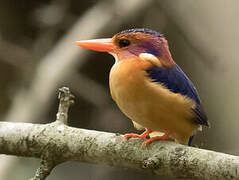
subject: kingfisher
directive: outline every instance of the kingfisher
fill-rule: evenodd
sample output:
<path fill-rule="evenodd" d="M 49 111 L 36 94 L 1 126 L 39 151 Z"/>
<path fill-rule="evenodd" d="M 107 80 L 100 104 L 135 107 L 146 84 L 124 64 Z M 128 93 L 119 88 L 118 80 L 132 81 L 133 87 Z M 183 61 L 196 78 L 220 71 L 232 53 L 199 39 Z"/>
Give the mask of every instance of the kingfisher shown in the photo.
<path fill-rule="evenodd" d="M 140 138 L 145 139 L 142 146 L 149 144 L 154 141 L 171 139 L 178 143 L 191 145 L 192 140 L 196 132 L 202 129 L 202 126 L 210 126 L 207 117 L 203 108 L 196 88 L 179 66 L 174 61 L 170 52 L 167 41 L 163 34 L 156 31 L 145 28 L 136 28 L 122 31 L 116 34 L 111 38 L 84 40 L 76 42 L 78 46 L 89 49 L 102 52 L 107 52 L 115 57 L 115 62 L 110 72 L 109 83 L 111 96 L 118 106 L 121 111 L 132 121 L 135 128 L 139 130 L 146 130 L 141 134 L 125 134 L 124 138 Z"/>

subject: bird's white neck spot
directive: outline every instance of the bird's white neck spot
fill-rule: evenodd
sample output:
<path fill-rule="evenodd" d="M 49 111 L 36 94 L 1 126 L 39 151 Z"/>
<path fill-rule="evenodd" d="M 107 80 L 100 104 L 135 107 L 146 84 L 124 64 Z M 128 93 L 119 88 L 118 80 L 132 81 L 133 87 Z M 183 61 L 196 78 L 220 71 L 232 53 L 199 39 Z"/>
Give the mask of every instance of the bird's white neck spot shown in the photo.
<path fill-rule="evenodd" d="M 155 56 L 153 54 L 147 53 L 140 53 L 139 56 L 141 59 L 155 61 L 159 61 L 159 59 Z"/>
<path fill-rule="evenodd" d="M 160 61 L 157 57 L 152 54 L 148 53 L 141 53 L 140 55 L 139 53 L 139 58 L 147 61 L 150 61 L 151 63 L 160 67 L 162 67 L 162 65 Z"/>

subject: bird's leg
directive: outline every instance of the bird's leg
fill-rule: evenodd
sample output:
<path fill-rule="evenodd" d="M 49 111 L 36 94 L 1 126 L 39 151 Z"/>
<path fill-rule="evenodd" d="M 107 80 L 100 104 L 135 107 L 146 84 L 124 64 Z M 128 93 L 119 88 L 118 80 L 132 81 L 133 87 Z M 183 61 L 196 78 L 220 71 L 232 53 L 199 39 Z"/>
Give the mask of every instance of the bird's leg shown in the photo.
<path fill-rule="evenodd" d="M 137 138 L 141 138 L 142 139 L 147 137 L 152 131 L 147 129 L 143 132 L 143 133 L 139 135 L 139 134 L 130 133 L 132 134 L 126 134 L 122 137 L 127 138 L 133 138 L 131 137 Z"/>
<path fill-rule="evenodd" d="M 153 141 L 162 140 L 168 140 L 169 138 L 169 134 L 167 131 L 164 135 L 160 136 L 156 136 L 151 138 L 147 140 L 142 143 L 142 146 L 145 146 L 153 142 Z"/>

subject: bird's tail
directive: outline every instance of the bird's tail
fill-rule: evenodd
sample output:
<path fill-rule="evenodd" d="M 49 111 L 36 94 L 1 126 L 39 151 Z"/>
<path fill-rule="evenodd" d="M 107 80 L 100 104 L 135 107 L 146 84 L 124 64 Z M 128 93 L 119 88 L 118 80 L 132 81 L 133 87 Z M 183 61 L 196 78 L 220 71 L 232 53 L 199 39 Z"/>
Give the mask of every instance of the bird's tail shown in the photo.
<path fill-rule="evenodd" d="M 194 136 L 190 136 L 188 143 L 188 146 L 191 146 Z"/>

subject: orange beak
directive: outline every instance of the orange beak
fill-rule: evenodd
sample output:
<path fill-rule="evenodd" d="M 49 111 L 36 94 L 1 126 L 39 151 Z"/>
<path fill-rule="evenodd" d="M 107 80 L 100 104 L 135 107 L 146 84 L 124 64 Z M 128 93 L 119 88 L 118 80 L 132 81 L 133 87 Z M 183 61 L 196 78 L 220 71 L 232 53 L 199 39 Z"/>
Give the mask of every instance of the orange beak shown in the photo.
<path fill-rule="evenodd" d="M 96 51 L 105 52 L 113 52 L 114 46 L 113 42 L 112 44 L 112 39 L 110 38 L 106 38 L 104 39 L 96 39 L 90 40 L 76 41 L 76 44 L 81 47 L 89 49 Z"/>

